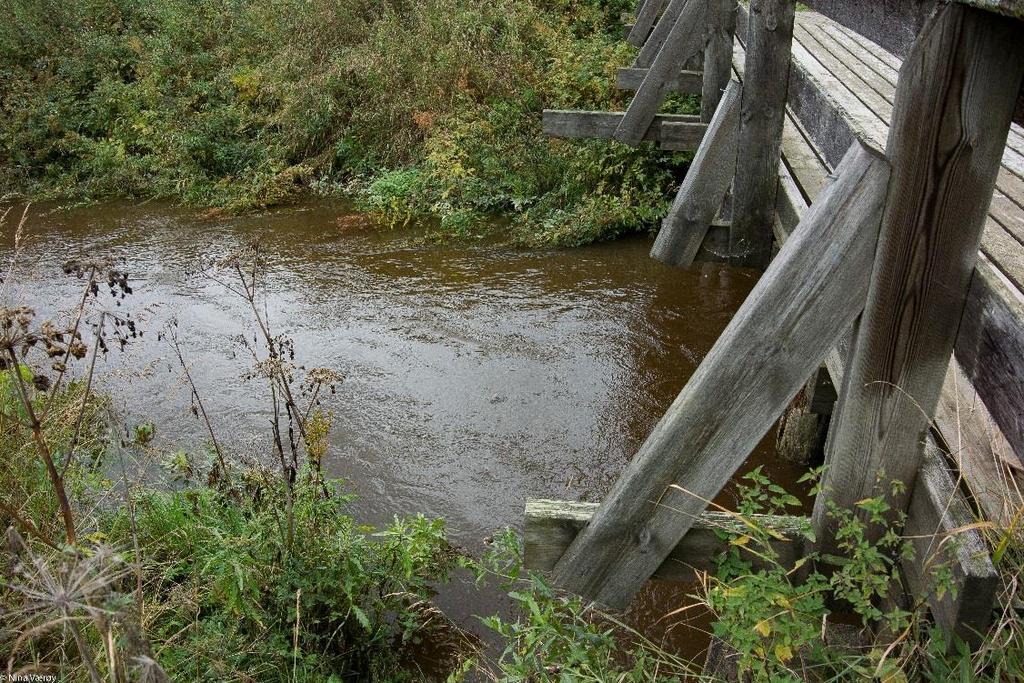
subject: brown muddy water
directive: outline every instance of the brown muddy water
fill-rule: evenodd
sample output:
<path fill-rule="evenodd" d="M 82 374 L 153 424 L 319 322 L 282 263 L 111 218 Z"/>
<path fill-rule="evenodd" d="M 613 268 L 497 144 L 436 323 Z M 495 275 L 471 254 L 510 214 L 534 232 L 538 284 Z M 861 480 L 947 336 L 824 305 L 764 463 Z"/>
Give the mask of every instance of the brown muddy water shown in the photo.
<path fill-rule="evenodd" d="M 708 351 L 757 279 L 754 272 L 705 263 L 688 271 L 666 267 L 648 258 L 650 237 L 635 237 L 573 250 L 524 250 L 494 241 L 438 244 L 422 240 L 418 229 L 387 230 L 341 203 L 317 202 L 257 216 L 210 220 L 193 211 L 156 204 L 113 203 L 64 211 L 33 207 L 20 263 L 35 275 L 16 284 L 7 293 L 47 314 L 68 305 L 79 285 L 59 273 L 65 259 L 86 255 L 114 257 L 129 274 L 135 291 L 124 305 L 144 319 L 145 336 L 125 351 L 101 358 L 96 370 L 128 425 L 153 421 L 156 449 L 202 448 L 208 437 L 190 411 L 191 402 L 169 344 L 157 335 L 175 317 L 198 388 L 221 442 L 235 452 L 269 453 L 268 409 L 261 384 L 242 380 L 249 363 L 233 337 L 253 331 L 244 303 L 213 282 L 190 274 L 204 260 L 260 237 L 271 259 L 266 297 L 271 325 L 294 338 L 298 362 L 333 368 L 347 377 L 327 406 L 335 415 L 327 472 L 350 481 L 357 518 L 382 525 L 397 515 L 423 514 L 445 518 L 452 542 L 478 554 L 486 538 L 505 526 L 520 529 L 527 496 L 598 501 Z M 706 644 L 702 617 L 689 624 L 660 617 L 683 604 L 693 587 L 651 583 L 628 610 L 626 621 L 673 649 L 696 656 Z M 509 611 L 507 601 L 496 589 L 479 589 L 459 579 L 439 593 L 437 602 L 456 623 L 487 638 L 476 616 Z M 782 485 L 791 484 L 798 471 L 774 458 L 771 433 L 750 459 Z M 0 247 L 5 263 L 13 251 L 13 227 L 8 223 Z"/>

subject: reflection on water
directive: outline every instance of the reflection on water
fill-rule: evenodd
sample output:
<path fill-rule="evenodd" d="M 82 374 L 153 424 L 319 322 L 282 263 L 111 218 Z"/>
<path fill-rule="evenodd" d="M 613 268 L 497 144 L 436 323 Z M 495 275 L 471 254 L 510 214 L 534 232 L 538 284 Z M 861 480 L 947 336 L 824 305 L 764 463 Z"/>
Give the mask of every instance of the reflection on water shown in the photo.
<path fill-rule="evenodd" d="M 189 391 L 181 385 L 171 349 L 154 334 L 176 316 L 197 385 L 220 439 L 237 451 L 269 452 L 268 413 L 262 385 L 240 379 L 248 364 L 231 337 L 253 332 L 243 304 L 215 283 L 193 274 L 202 261 L 259 237 L 272 260 L 267 286 L 269 318 L 276 330 L 293 336 L 300 362 L 331 367 L 347 377 L 330 405 L 336 419 L 327 471 L 351 481 L 357 515 L 374 524 L 417 512 L 446 518 L 453 541 L 477 552 L 484 537 L 505 526 L 520 528 L 525 497 L 599 500 L 686 381 L 755 282 L 754 273 L 710 264 L 687 270 L 668 268 L 648 258 L 650 240 L 640 237 L 574 250 L 525 250 L 494 243 L 422 244 L 414 231 L 385 231 L 341 204 L 316 203 L 255 217 L 207 220 L 192 211 L 151 204 L 117 203 L 62 212 L 35 210 L 22 258 L 37 278 L 13 285 L 13 294 L 43 311 L 54 312 L 77 287 L 57 274 L 64 259 L 82 255 L 115 257 L 132 277 L 135 294 L 126 304 L 147 319 L 143 341 L 102 361 L 98 370 L 131 424 L 151 419 L 157 426 L 158 444 L 201 448 L 206 434 L 190 413 Z M 457 586 L 438 598 L 455 619 L 478 630 L 472 615 L 489 613 L 504 603 L 496 594 Z M 647 627 L 683 599 L 684 590 L 653 583 L 630 612 L 629 621 Z M 784 484 L 795 474 L 783 463 L 776 463 L 767 442 L 751 458 Z M 650 631 L 685 643 L 698 641 L 661 621 Z M 7 233 L 0 247 L 8 258 L 14 239 Z"/>

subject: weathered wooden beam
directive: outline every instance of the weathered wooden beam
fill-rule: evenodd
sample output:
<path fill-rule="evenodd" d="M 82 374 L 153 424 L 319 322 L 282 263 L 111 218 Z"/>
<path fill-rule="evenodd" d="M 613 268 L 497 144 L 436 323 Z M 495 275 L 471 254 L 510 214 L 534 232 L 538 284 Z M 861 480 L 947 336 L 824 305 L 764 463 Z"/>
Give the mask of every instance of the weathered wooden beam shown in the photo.
<path fill-rule="evenodd" d="M 684 267 L 691 265 L 701 246 L 710 224 L 715 217 L 730 186 L 736 163 L 741 86 L 734 80 L 729 86 L 687 173 L 670 210 L 663 222 L 651 252 L 651 257 L 667 264 Z"/>
<path fill-rule="evenodd" d="M 625 115 L 623 112 L 578 111 L 566 110 L 543 110 L 543 129 L 545 134 L 555 137 L 574 139 L 612 139 L 615 131 Z M 657 115 L 642 139 L 658 142 L 663 149 L 677 151 L 693 151 L 697 149 L 709 125 L 699 122 L 699 117 L 687 115 Z"/>
<path fill-rule="evenodd" d="M 825 388 L 829 375 L 826 369 L 820 367 L 809 379 L 787 408 L 778 422 L 776 441 L 776 453 L 778 457 L 788 462 L 806 465 L 819 464 L 823 456 L 832 405 L 821 396 Z M 826 387 L 832 388 L 829 380 Z"/>
<path fill-rule="evenodd" d="M 634 62 L 633 67 L 646 68 L 650 67 L 654 60 L 668 40 L 677 21 L 685 9 L 690 5 L 704 4 L 705 0 L 669 0 L 660 18 L 645 38 Z M 703 23 L 698 26 L 690 26 L 691 30 L 703 32 L 704 28 Z"/>
<path fill-rule="evenodd" d="M 717 109 L 724 92 L 731 79 L 733 49 L 736 24 L 737 4 L 736 0 L 709 0 L 708 36 L 704 54 L 703 82 L 701 92 L 701 117 L 704 122 L 710 121 Z"/>
<path fill-rule="evenodd" d="M 701 94 L 703 86 L 704 76 L 702 72 L 685 70 L 673 76 L 666 82 L 666 87 L 669 92 L 684 94 Z M 647 69 L 631 67 L 618 69 L 616 87 L 623 90 L 637 90 L 640 86 L 647 73 Z"/>
<path fill-rule="evenodd" d="M 636 145 L 643 139 L 668 91 L 668 83 L 689 57 L 702 49 L 705 41 L 703 33 L 707 6 L 705 0 L 672 0 L 670 7 L 678 2 L 685 4 L 668 34 L 664 44 L 651 63 L 644 78 L 615 133 L 615 139 L 626 144 Z M 667 15 L 659 25 L 667 20 Z"/>
<path fill-rule="evenodd" d="M 657 19 L 659 13 L 665 5 L 666 0 L 647 0 L 640 8 L 636 14 L 636 18 L 626 38 L 626 42 L 637 47 L 641 47 L 646 42 Z"/>
<path fill-rule="evenodd" d="M 998 424 L 955 358 L 950 361 L 934 420 L 936 437 L 960 469 L 974 501 L 986 519 L 1003 528 L 1009 527 L 1017 510 L 1024 504 L 1023 487 L 1008 464 L 1018 459 Z M 1024 307 L 1012 304 L 1008 306 L 1009 317 L 971 314 L 971 306 L 1002 308 L 1005 302 L 1021 301 L 1021 297 L 984 254 L 980 252 L 956 345 L 977 343 L 967 338 L 983 338 L 1005 362 L 1005 368 L 991 362 L 986 368 L 1005 373 L 1005 377 L 993 382 L 998 388 L 1004 380 L 1012 388 L 1015 377 L 1024 376 L 1024 355 L 1010 350 L 1024 334 Z M 785 164 L 779 163 L 780 185 L 777 197 L 776 239 L 783 244 L 808 208 L 809 203 L 816 200 L 823 187 L 830 169 L 827 163 L 817 155 L 803 131 L 787 113 L 782 146 Z M 829 354 L 828 373 L 836 387 L 841 385 L 842 367 L 849 344 L 845 339 L 841 349 Z M 959 337 L 973 327 L 975 331 L 964 340 Z M 1003 399 L 1006 406 L 1013 405 L 1013 399 Z M 999 286 L 980 286 L 992 281 Z"/>
<path fill-rule="evenodd" d="M 999 577 L 991 561 L 985 540 L 973 525 L 977 521 L 965 500 L 948 468 L 945 457 L 934 445 L 922 460 L 908 511 L 904 535 L 910 539 L 915 551 L 914 558 L 902 560 L 902 565 L 908 586 L 915 596 L 925 596 L 936 623 L 948 633 L 957 635 L 974 648 L 979 644 L 990 623 Z M 951 586 L 941 585 L 940 577 L 947 572 Z"/>
<path fill-rule="evenodd" d="M 998 271 L 990 267 L 976 269 L 973 275 L 955 343 L 955 353 L 967 376 L 976 388 L 999 427 L 1020 459 L 1024 459 L 1024 298 Z"/>
<path fill-rule="evenodd" d="M 859 315 L 865 298 L 888 175 L 888 165 L 880 155 L 859 145 L 853 146 L 836 179 L 807 214 L 633 460 L 626 467 L 590 524 L 577 537 L 554 568 L 554 580 L 561 587 L 613 607 L 623 607 L 644 581 L 651 576 L 741 464 L 849 324 Z"/>
<path fill-rule="evenodd" d="M 946 5 L 928 22 L 901 70 L 887 152 L 893 168 L 873 272 L 871 290 L 845 374 L 827 451 L 827 468 L 814 513 L 818 540 L 825 553 L 835 554 L 835 522 L 827 515 L 828 501 L 851 510 L 862 498 L 891 493 L 890 481 L 902 481 L 905 490 L 888 496 L 895 512 L 906 508 L 923 452 L 923 443 L 940 395 L 963 310 L 1015 100 L 1015 94 L 1024 73 L 1024 33 L 1018 22 L 959 5 Z M 871 536 L 882 532 L 877 525 L 869 526 Z"/>
<path fill-rule="evenodd" d="M 529 570 L 550 571 L 581 530 L 588 525 L 599 507 L 597 503 L 574 502 L 534 499 L 526 499 L 523 540 L 524 544 L 524 564 Z M 737 537 L 749 532 L 750 528 L 736 515 L 723 512 L 704 512 L 694 523 L 691 529 L 672 550 L 654 574 L 654 578 L 677 581 L 694 581 L 700 572 L 714 572 L 715 559 L 727 551 L 730 545 L 728 540 L 722 540 L 717 533 L 724 532 Z M 782 566 L 792 566 L 804 553 L 803 543 L 809 523 L 809 518 L 794 516 L 754 515 L 747 521 L 759 528 L 772 530 L 784 538 L 771 542 Z M 750 553 L 748 557 L 760 567 L 758 558 Z"/>
<path fill-rule="evenodd" d="M 737 165 L 733 191 L 734 205 L 730 244 L 734 262 L 744 266 L 764 267 L 771 258 L 773 216 L 776 202 L 781 139 L 785 117 L 786 96 L 788 87 L 795 8 L 795 0 L 751 0 L 749 10 L 744 77 L 744 88 L 740 119 L 739 142 L 742 158 Z"/>

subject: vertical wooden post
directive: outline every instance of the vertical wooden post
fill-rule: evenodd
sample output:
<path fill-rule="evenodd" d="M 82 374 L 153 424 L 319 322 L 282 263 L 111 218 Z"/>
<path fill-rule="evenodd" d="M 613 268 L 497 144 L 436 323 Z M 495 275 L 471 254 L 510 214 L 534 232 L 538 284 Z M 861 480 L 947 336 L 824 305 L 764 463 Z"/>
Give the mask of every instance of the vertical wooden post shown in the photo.
<path fill-rule="evenodd" d="M 715 495 L 719 492 L 834 344 L 863 309 L 888 177 L 888 164 L 880 155 L 857 144 L 852 145 L 838 171 L 839 176 L 813 205 L 704 360 L 608 494 L 588 526 L 575 539 L 555 566 L 554 579 L 559 586 L 612 607 L 624 607 L 636 590 L 655 572 Z"/>
<path fill-rule="evenodd" d="M 734 197 L 733 214 L 730 230 L 730 260 L 739 265 L 765 267 L 770 259 L 773 234 L 772 230 L 778 183 L 778 167 L 788 85 L 795 9 L 794 0 L 751 0 L 750 4 L 739 137 L 739 157 L 733 186 Z"/>
<path fill-rule="evenodd" d="M 737 0 L 711 0 L 708 15 L 708 41 L 704 51 L 703 83 L 701 101 L 701 117 L 703 122 L 709 122 L 714 114 L 731 77 L 733 46 L 736 26 Z"/>
<path fill-rule="evenodd" d="M 1018 21 L 955 3 L 941 7 L 925 26 L 901 70 L 887 150 L 892 172 L 868 299 L 846 371 L 826 455 L 828 467 L 813 515 L 821 550 L 835 553 L 834 526 L 827 514 L 827 501 L 852 510 L 862 498 L 889 493 L 889 482 L 902 481 L 905 490 L 889 498 L 895 510 L 905 510 L 922 457 L 925 432 L 934 413 L 953 346 L 1024 67 L 1024 29 Z"/>

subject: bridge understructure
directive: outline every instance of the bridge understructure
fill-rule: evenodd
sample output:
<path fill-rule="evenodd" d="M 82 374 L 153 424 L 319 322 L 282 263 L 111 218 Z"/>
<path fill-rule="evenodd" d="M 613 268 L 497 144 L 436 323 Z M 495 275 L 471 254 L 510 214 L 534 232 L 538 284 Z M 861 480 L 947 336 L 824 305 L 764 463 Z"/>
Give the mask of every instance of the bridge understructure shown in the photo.
<path fill-rule="evenodd" d="M 879 481 L 903 484 L 883 491 L 895 514 L 906 513 L 905 533 L 917 552 L 901 563 L 906 593 L 926 600 L 937 624 L 975 646 L 988 626 L 1001 584 L 983 528 L 1008 529 L 1024 503 L 1016 479 L 1024 460 L 1024 133 L 1012 120 L 1024 75 L 1024 0 L 968 0 L 935 6 L 910 35 L 904 60 L 872 42 L 861 31 L 813 11 L 797 11 L 794 0 L 641 0 L 625 39 L 639 49 L 635 62 L 618 72 L 618 87 L 636 92 L 625 112 L 544 111 L 545 131 L 560 138 L 600 138 L 694 152 L 693 160 L 656 238 L 650 257 L 684 269 L 705 258 L 762 269 L 761 279 L 601 504 L 527 500 L 524 537 L 527 566 L 549 572 L 557 585 L 610 608 L 623 608 L 649 577 L 687 580 L 708 569 L 725 544 L 714 531 L 735 525 L 735 516 L 706 508 L 781 416 L 798 408 L 818 422 L 826 470 L 810 517 L 765 517 L 758 522 L 777 531 L 779 556 L 793 563 L 809 550 L 797 529 L 813 527 L 816 549 L 824 558 L 839 553 L 831 506 L 855 510 L 857 501 L 879 494 Z M 659 112 L 671 92 L 700 96 L 701 115 L 683 116 Z M 937 567 L 949 568 L 957 591 L 929 590 Z"/>

